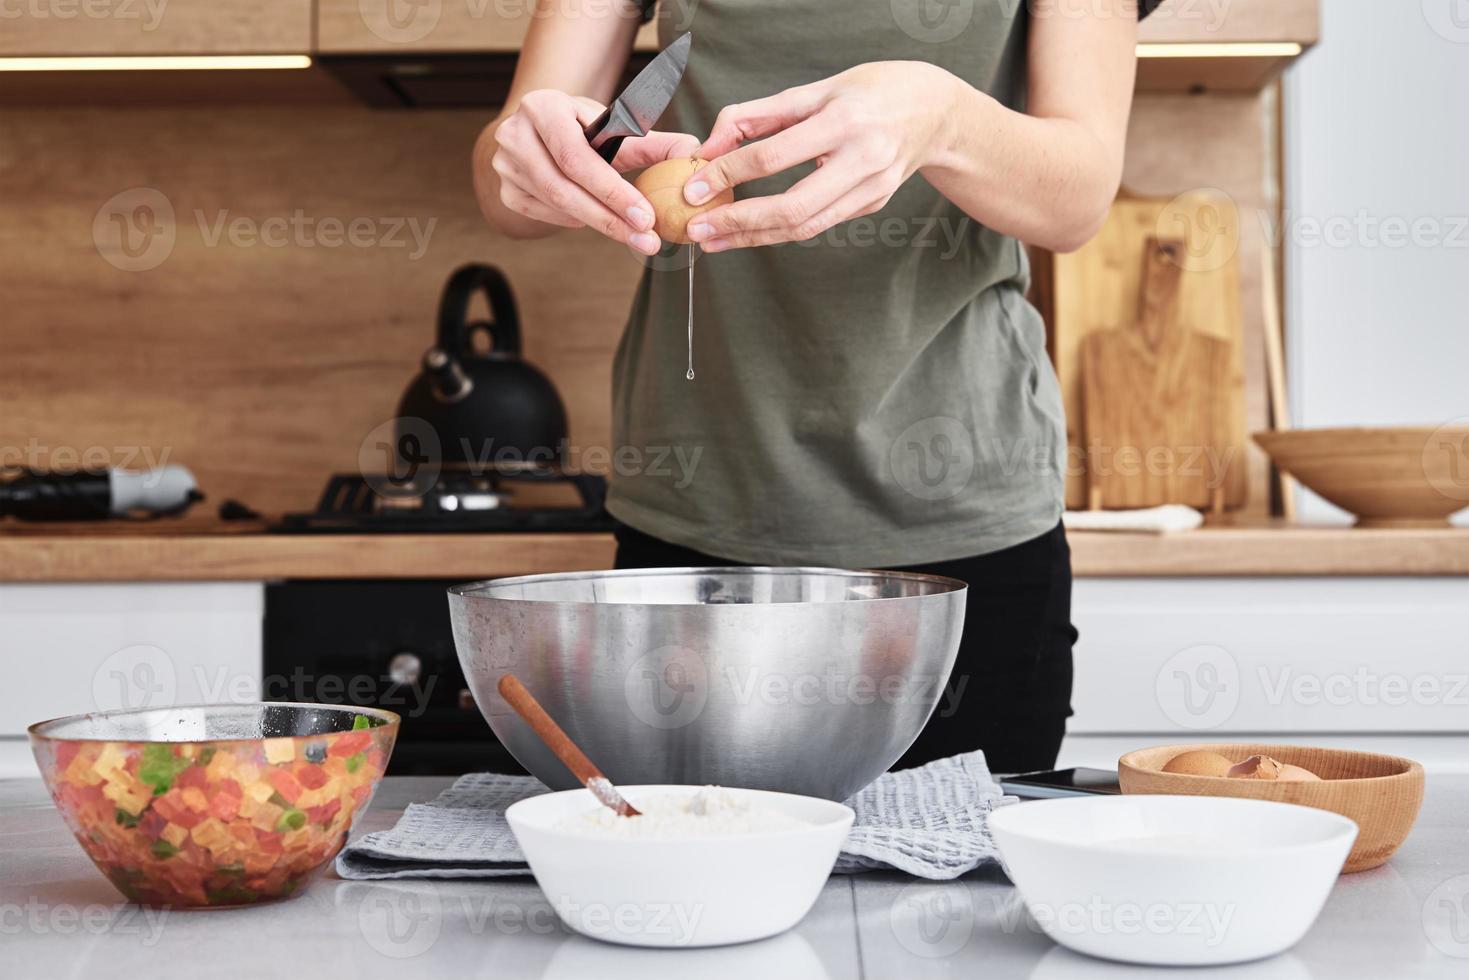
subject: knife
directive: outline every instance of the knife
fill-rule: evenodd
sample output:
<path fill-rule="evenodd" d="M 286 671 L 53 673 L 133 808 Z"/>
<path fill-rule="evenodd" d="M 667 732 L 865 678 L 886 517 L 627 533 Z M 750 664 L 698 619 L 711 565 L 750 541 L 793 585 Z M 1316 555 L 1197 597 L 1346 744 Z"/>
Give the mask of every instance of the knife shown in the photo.
<path fill-rule="evenodd" d="M 589 143 L 606 162 L 612 162 L 625 138 L 645 136 L 668 106 L 685 70 L 692 43 L 692 33 L 688 32 L 679 37 L 652 60 L 585 131 Z"/>

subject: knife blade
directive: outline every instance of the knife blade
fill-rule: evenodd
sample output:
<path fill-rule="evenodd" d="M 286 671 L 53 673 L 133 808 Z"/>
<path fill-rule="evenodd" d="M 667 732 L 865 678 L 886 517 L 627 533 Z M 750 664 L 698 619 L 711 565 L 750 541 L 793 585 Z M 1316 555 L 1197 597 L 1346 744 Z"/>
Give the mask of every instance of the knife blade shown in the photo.
<path fill-rule="evenodd" d="M 692 33 L 688 32 L 673 42 L 652 60 L 585 131 L 589 144 L 610 164 L 625 138 L 645 136 L 668 106 L 685 70 L 692 43 Z"/>

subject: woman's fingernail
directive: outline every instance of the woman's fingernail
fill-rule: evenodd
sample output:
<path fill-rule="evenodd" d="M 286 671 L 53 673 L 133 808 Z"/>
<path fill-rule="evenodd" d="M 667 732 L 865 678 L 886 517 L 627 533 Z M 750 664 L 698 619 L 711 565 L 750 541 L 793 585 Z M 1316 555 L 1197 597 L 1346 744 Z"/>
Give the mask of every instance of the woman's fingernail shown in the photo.
<path fill-rule="evenodd" d="M 627 216 L 631 224 L 636 228 L 640 230 L 645 230 L 651 227 L 653 222 L 653 218 L 650 212 L 638 206 L 634 206 L 627 209 Z"/>
<path fill-rule="evenodd" d="M 689 225 L 687 231 L 690 238 L 696 241 L 701 241 L 714 235 L 714 228 L 711 224 L 701 222 Z"/>
<path fill-rule="evenodd" d="M 706 182 L 696 181 L 686 185 L 684 192 L 684 196 L 689 203 L 697 205 L 703 203 L 710 195 L 710 189 Z"/>
<path fill-rule="evenodd" d="M 654 254 L 659 250 L 660 242 L 657 236 L 646 232 L 639 232 L 630 236 L 629 242 L 635 248 L 649 255 Z"/>
<path fill-rule="evenodd" d="M 707 253 L 712 253 L 724 250 L 727 246 L 726 240 L 715 238 L 701 243 L 701 249 Z"/>

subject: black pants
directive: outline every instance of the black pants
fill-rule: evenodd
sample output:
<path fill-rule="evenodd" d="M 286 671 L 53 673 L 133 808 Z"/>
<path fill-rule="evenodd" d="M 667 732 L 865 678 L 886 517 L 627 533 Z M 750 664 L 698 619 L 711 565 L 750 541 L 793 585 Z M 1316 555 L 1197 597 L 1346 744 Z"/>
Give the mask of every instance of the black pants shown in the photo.
<path fill-rule="evenodd" d="M 957 578 L 968 584 L 965 626 L 955 666 L 939 703 L 921 735 L 894 768 L 906 768 L 962 752 L 983 748 L 992 771 L 1003 773 L 1052 769 L 1063 740 L 1072 684 L 1072 647 L 1078 635 L 1070 622 L 1071 583 L 1070 552 L 1061 525 L 1043 536 L 995 553 L 907 569 Z M 617 531 L 617 568 L 736 565 L 740 564 L 669 543 L 624 526 Z"/>

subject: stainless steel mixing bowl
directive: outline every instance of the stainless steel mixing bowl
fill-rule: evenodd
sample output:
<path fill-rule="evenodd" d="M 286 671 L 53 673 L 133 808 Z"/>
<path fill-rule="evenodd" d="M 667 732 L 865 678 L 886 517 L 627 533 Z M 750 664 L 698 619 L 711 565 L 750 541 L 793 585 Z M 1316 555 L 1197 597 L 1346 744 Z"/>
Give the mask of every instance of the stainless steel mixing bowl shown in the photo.
<path fill-rule="evenodd" d="M 884 772 L 914 741 L 939 699 L 954 663 L 963 623 L 966 585 L 958 580 L 909 573 L 758 567 L 633 570 L 541 575 L 487 581 L 449 589 L 452 625 L 460 661 L 476 701 L 494 732 L 521 764 L 553 788 L 573 788 L 575 779 L 500 698 L 495 687 L 502 674 L 513 672 L 612 781 L 630 784 L 720 784 L 844 799 Z"/>

